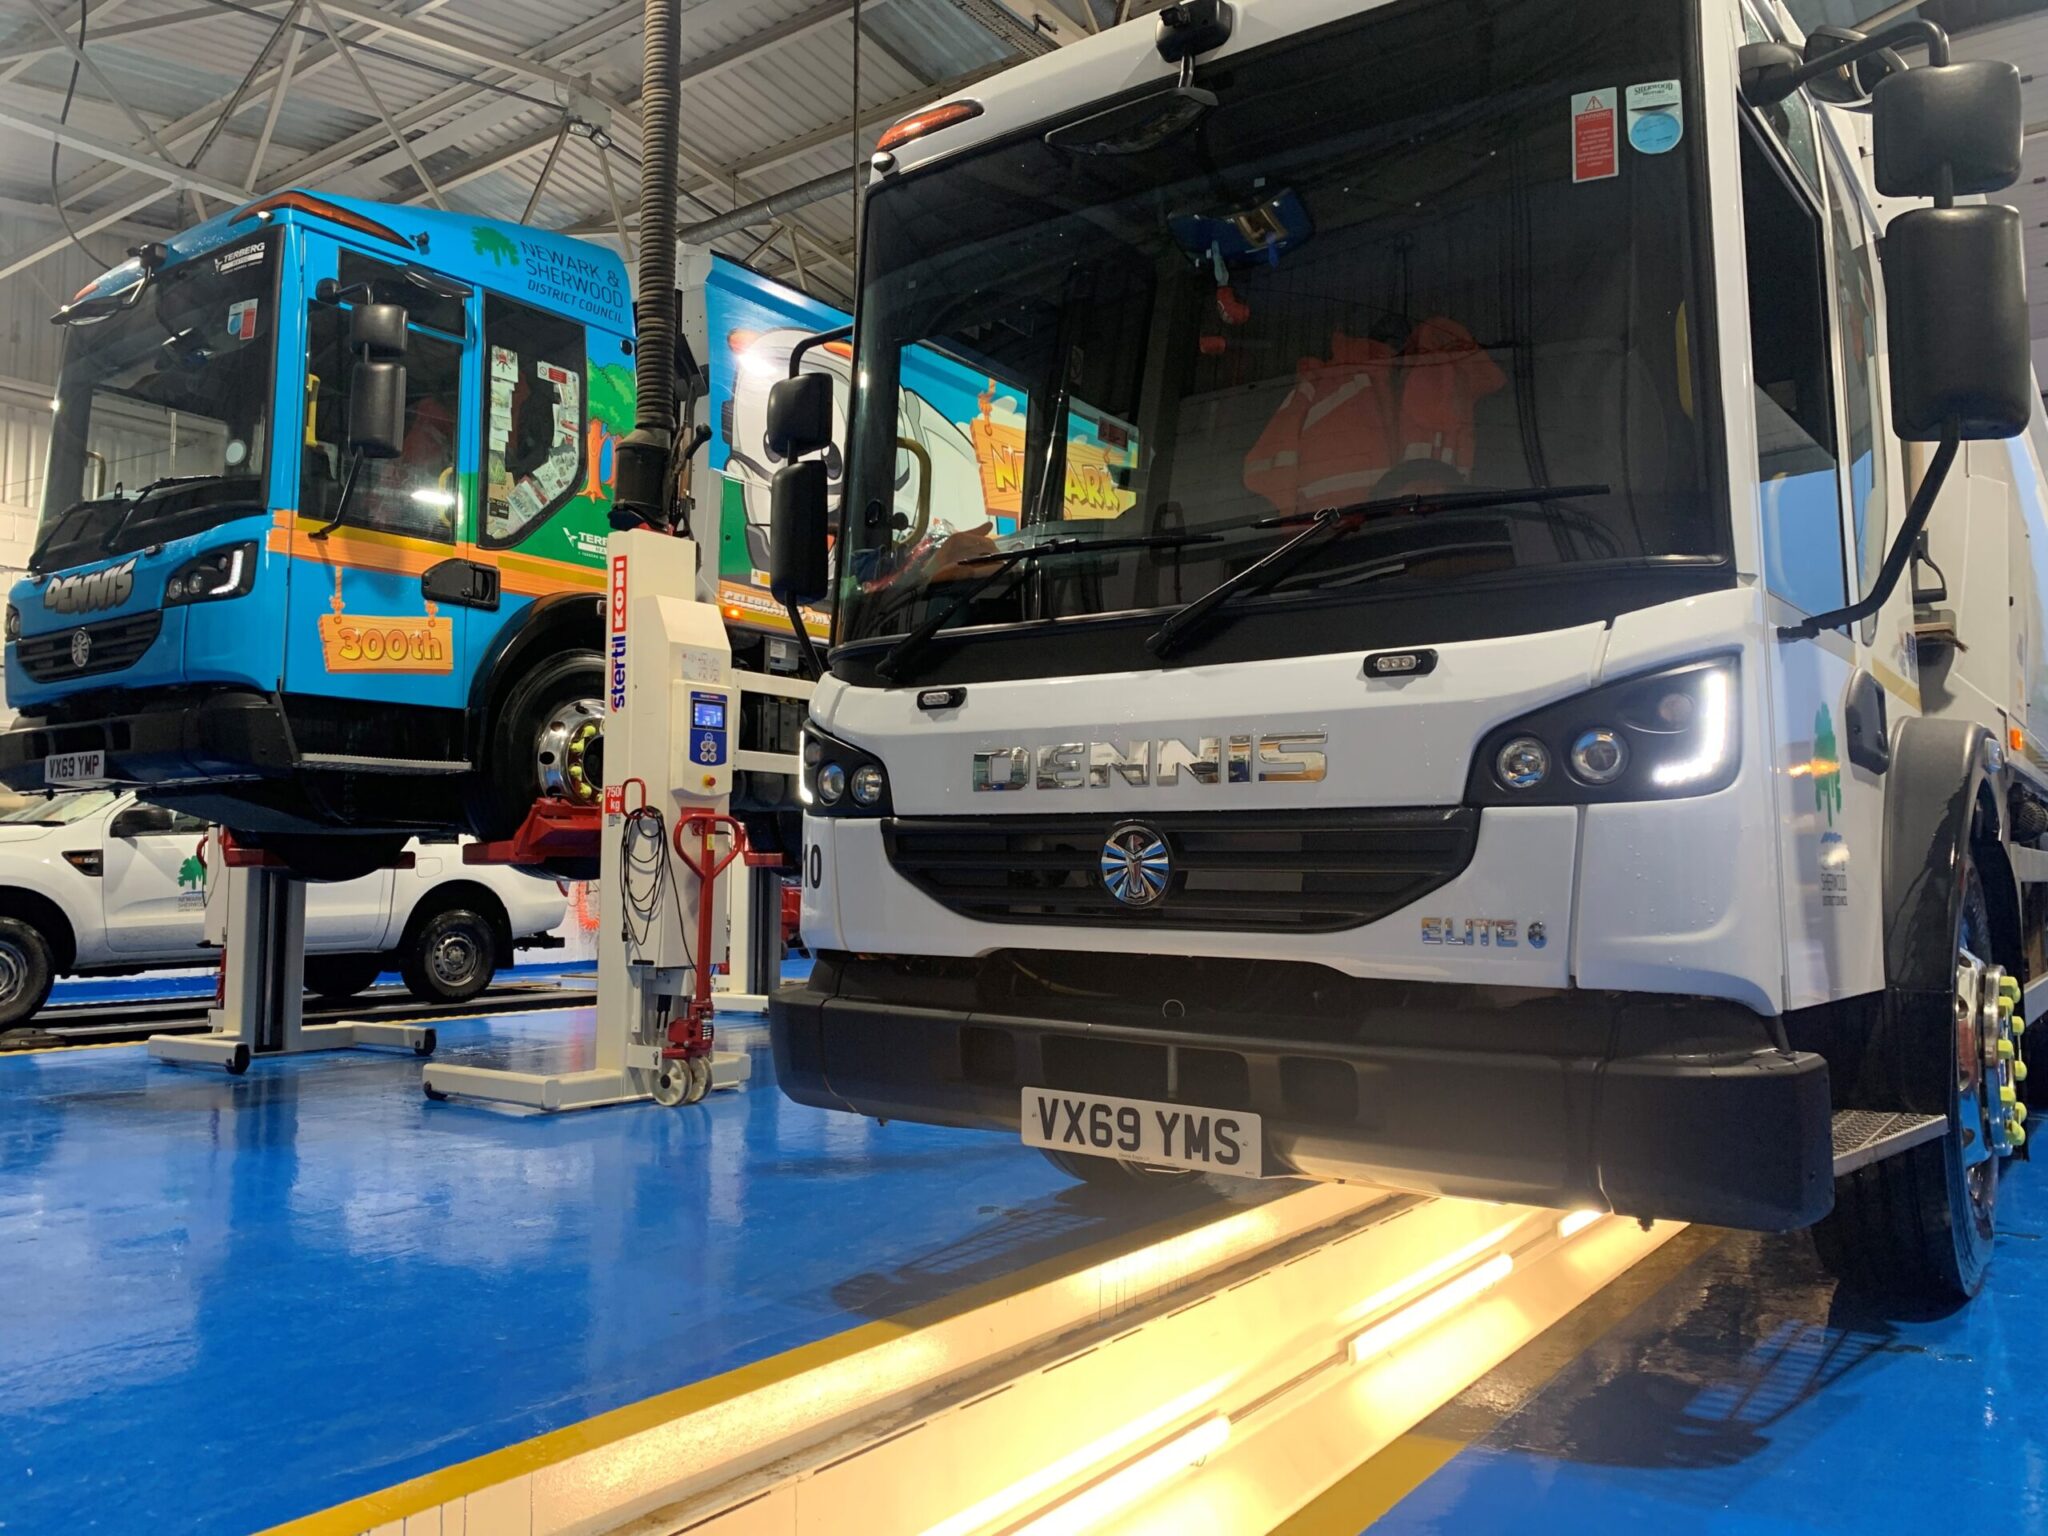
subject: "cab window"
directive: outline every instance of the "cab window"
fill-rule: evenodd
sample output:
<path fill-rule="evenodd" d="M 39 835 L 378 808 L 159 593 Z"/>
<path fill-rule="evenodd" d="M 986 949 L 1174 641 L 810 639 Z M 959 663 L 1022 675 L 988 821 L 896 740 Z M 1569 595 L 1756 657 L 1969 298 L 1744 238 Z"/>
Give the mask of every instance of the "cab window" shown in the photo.
<path fill-rule="evenodd" d="M 1836 426 L 1830 361 L 1821 218 L 1812 201 L 1753 124 L 1745 123 L 1742 132 L 1744 222 L 1765 578 L 1768 589 L 1808 614 L 1841 607 L 1846 600 L 1842 519 L 1837 484 Z"/>
<path fill-rule="evenodd" d="M 1843 407 L 1855 566 L 1860 576 L 1859 593 L 1874 587 L 1886 547 L 1889 461 L 1880 389 L 1880 353 L 1877 334 L 1879 295 L 1874 235 L 1836 154 L 1828 157 L 1837 313 L 1842 342 L 1844 388 Z"/>
<path fill-rule="evenodd" d="M 342 258 L 343 292 L 365 283 L 379 301 L 404 304 L 408 313 L 405 430 L 398 458 L 363 461 L 345 514 L 348 525 L 453 544 L 459 535 L 460 511 L 456 456 L 460 434 L 461 308 L 459 301 L 437 300 L 405 278 L 400 270 L 348 252 Z M 349 377 L 353 359 L 348 350 L 348 305 L 316 302 L 310 308 L 300 515 L 326 520 L 332 517 L 349 470 L 347 431 Z M 456 327 L 451 334 L 427 327 L 426 318 Z"/>
<path fill-rule="evenodd" d="M 586 342 L 581 324 L 495 295 L 485 295 L 484 517 L 479 542 L 490 547 L 519 543 L 565 506 L 583 487 L 586 476 Z"/>

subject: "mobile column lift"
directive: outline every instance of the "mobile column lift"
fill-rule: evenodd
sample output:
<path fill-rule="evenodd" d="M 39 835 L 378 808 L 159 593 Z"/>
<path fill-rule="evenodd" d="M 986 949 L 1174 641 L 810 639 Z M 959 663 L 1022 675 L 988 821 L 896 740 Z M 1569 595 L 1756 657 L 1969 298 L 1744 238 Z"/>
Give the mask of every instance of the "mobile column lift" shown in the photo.
<path fill-rule="evenodd" d="M 223 947 L 221 992 L 204 1035 L 151 1035 L 146 1043 L 150 1056 L 164 1062 L 222 1066 L 230 1075 L 244 1074 L 255 1058 L 373 1046 L 409 1049 L 418 1056 L 430 1056 L 436 1048 L 436 1030 L 426 1025 L 389 1022 L 303 1022 L 306 884 L 259 851 L 238 847 L 219 827 L 208 832 L 204 857 L 213 874 L 207 884 L 205 931 L 207 940 Z"/>
<path fill-rule="evenodd" d="M 720 609 L 695 599 L 697 547 L 689 538 L 640 529 L 610 534 L 604 801 L 598 827 L 600 924 L 594 1066 L 544 1074 L 434 1062 L 423 1074 L 423 1090 L 432 1099 L 460 1098 L 551 1111 L 653 1099 L 670 1105 L 697 1101 L 712 1088 L 741 1086 L 751 1071 L 747 1055 L 712 1051 L 712 972 L 722 950 L 724 873 L 743 867 L 745 835 L 729 812 L 738 691 Z M 553 840 L 574 842 L 584 834 L 542 803 L 512 843 L 468 849 L 464 857 L 522 863 Z"/>

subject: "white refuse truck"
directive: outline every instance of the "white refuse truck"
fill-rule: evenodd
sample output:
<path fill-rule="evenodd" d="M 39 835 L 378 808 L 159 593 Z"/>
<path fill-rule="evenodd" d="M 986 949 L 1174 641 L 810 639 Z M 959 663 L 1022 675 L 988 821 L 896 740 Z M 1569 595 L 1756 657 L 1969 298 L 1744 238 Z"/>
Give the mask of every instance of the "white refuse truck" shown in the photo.
<path fill-rule="evenodd" d="M 2019 174 L 2019 75 L 2006 64 L 1956 62 L 1931 24 L 1801 37 L 1787 13 L 1743 0 L 1188 0 L 977 85 L 886 134 L 868 183 L 829 663 L 808 719 L 802 928 L 820 963 L 771 1010 L 782 1088 L 807 1104 L 1018 1134 L 1081 1177 L 1129 1180 L 1200 1171 L 1367 1181 L 1414 1191 L 1816 1233 L 1825 1257 L 1858 1279 L 1924 1295 L 1970 1295 L 1988 1263 L 1999 1180 L 2027 1134 L 2022 1034 L 2043 966 L 2048 699 L 2042 696 L 2043 414 L 2028 360 L 2019 217 L 1994 199 Z M 980 417 L 985 506 L 933 509 L 956 534 L 913 541 L 895 516 L 901 379 L 937 355 L 1013 406 L 1008 436 Z M 774 576 L 787 599 L 823 590 L 825 401 L 801 377 L 777 388 Z"/>

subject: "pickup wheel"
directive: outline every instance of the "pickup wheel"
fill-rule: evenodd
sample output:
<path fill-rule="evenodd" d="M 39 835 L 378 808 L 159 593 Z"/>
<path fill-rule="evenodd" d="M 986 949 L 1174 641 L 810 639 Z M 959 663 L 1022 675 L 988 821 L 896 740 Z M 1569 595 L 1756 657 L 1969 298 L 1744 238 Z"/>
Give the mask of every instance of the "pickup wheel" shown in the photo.
<path fill-rule="evenodd" d="M 40 930 L 27 921 L 13 917 L 0 917 L 0 1028 L 11 1027 L 35 1015 L 47 998 L 55 978 L 50 945 Z"/>
<path fill-rule="evenodd" d="M 1974 1296 L 1982 1284 L 1993 1245 L 1996 1197 L 2003 1157 L 1994 1143 L 1991 1116 L 2003 1116 L 1996 1071 L 1987 1071 L 1982 1009 L 1968 1008 L 1959 984 L 1955 1027 L 1949 1031 L 1951 1068 L 1947 1134 L 1898 1155 L 1853 1171 L 1837 1181 L 1835 1209 L 1811 1230 L 1819 1258 L 1846 1288 L 1920 1305 L 1952 1307 Z M 1965 853 L 1964 889 L 1955 941 L 1959 970 L 1966 955 L 1989 962 L 1992 938 L 1988 905 L 1975 862 Z"/>
<path fill-rule="evenodd" d="M 314 954 L 305 956 L 305 987 L 320 997 L 340 1000 L 353 997 L 370 988 L 383 968 L 383 956 L 379 954 L 342 953 L 338 954 Z"/>
<path fill-rule="evenodd" d="M 495 973 L 498 937 L 491 920 L 475 911 L 459 907 L 440 911 L 420 923 L 402 952 L 400 970 L 407 989 L 423 1003 L 464 1003 L 486 990 Z"/>
<path fill-rule="evenodd" d="M 537 799 L 554 798 L 578 805 L 595 804 L 602 794 L 603 663 L 595 650 L 573 649 L 554 653 L 511 686 L 487 731 L 482 759 L 471 782 L 468 801 L 472 832 L 486 842 L 512 837 Z"/>
<path fill-rule="evenodd" d="M 1042 1149 L 1049 1163 L 1070 1177 L 1096 1188 L 1115 1189 L 1129 1192 L 1141 1189 L 1164 1189 L 1189 1183 L 1203 1176 L 1194 1170 L 1174 1169 L 1103 1157 L 1069 1153 L 1051 1149 Z"/>

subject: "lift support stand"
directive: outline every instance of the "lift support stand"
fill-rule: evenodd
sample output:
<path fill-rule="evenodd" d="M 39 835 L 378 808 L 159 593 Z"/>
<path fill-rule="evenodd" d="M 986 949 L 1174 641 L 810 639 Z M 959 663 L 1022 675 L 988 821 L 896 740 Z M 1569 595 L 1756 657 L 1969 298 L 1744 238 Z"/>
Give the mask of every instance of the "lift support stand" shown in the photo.
<path fill-rule="evenodd" d="M 210 900 L 225 902 L 224 931 L 217 930 L 225 946 L 221 1003 L 209 1012 L 210 1031 L 203 1035 L 153 1035 L 146 1042 L 150 1055 L 159 1061 L 220 1066 L 238 1076 L 257 1058 L 374 1046 L 410 1049 L 416 1056 L 430 1056 L 437 1045 L 434 1028 L 413 1024 L 357 1022 L 310 1024 L 303 1022 L 306 885 L 282 868 L 267 866 L 227 844 L 217 831 L 208 837 L 209 863 L 220 872 L 219 887 Z M 209 929 L 217 914 L 208 911 Z"/>

